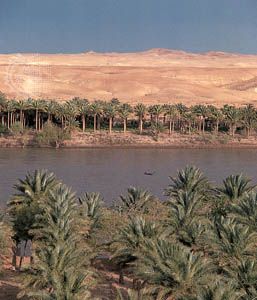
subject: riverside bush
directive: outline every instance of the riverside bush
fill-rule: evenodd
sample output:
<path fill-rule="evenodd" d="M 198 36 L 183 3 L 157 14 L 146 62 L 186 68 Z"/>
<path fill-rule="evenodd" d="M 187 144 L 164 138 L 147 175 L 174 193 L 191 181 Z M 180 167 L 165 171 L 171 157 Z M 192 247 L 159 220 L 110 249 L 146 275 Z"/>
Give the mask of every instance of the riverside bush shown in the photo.
<path fill-rule="evenodd" d="M 54 147 L 59 148 L 62 143 L 63 142 L 71 138 L 70 133 L 70 132 L 64 129 L 62 129 L 55 125 L 51 123 L 47 123 L 44 127 L 42 131 L 37 133 L 35 139 L 38 145 L 43 146 L 50 146 Z"/>

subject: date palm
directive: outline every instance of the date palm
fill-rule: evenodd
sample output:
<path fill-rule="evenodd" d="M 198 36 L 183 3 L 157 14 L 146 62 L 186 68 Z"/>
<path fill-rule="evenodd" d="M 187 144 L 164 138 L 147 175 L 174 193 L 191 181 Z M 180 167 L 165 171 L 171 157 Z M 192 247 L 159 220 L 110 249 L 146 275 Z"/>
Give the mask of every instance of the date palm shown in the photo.
<path fill-rule="evenodd" d="M 137 251 L 140 251 L 140 249 L 147 239 L 152 239 L 157 238 L 160 233 L 160 231 L 158 227 L 155 223 L 147 221 L 139 216 L 134 218 L 130 218 L 128 225 L 121 229 L 117 237 L 113 240 L 114 249 L 111 260 L 117 265 L 119 266 L 120 276 L 120 283 L 123 283 L 123 270 L 125 266 L 137 260 Z"/>
<path fill-rule="evenodd" d="M 239 291 L 238 290 L 233 282 L 225 283 L 220 280 L 221 281 L 216 281 L 215 283 L 203 288 L 198 294 L 196 300 L 238 300 L 242 299 L 243 293 Z"/>
<path fill-rule="evenodd" d="M 119 110 L 118 108 L 119 116 L 122 118 L 123 122 L 123 130 L 124 134 L 126 133 L 127 129 L 127 120 L 129 116 L 133 111 L 132 106 L 127 103 L 123 103 L 125 104 L 120 105 Z"/>
<path fill-rule="evenodd" d="M 7 128 L 9 129 L 12 125 L 14 121 L 13 115 L 16 109 L 16 102 L 13 100 L 8 100 L 10 101 L 6 101 L 5 110 L 6 108 L 7 114 Z"/>
<path fill-rule="evenodd" d="M 240 110 L 235 107 L 235 106 L 224 105 L 222 111 L 225 117 L 225 119 L 229 125 L 230 134 L 233 136 L 234 136 L 236 129 L 238 124 L 241 119 L 241 115 Z"/>
<path fill-rule="evenodd" d="M 201 131 L 201 128 L 203 133 L 205 132 L 205 121 L 207 117 L 208 111 L 207 107 L 204 105 L 196 105 L 192 107 L 191 110 L 198 118 L 200 123 L 199 124 L 199 131 Z"/>
<path fill-rule="evenodd" d="M 257 295 L 257 263 L 256 259 L 250 258 L 241 258 L 238 264 L 233 264 L 230 266 L 225 268 L 225 275 L 232 280 L 236 289 L 239 291 L 239 295 L 241 295 L 241 299 L 256 299 Z"/>
<path fill-rule="evenodd" d="M 109 122 L 109 132 L 111 135 L 112 131 L 113 123 L 113 119 L 116 115 L 117 113 L 117 109 L 116 105 L 115 105 L 110 102 L 110 103 L 108 102 L 107 104 L 106 102 L 103 108 L 104 115 L 108 118 Z"/>
<path fill-rule="evenodd" d="M 169 214 L 167 220 L 165 221 L 166 229 L 166 234 L 172 237 L 184 245 L 189 247 L 193 247 L 200 246 L 201 241 L 201 237 L 203 234 L 205 229 L 204 225 L 205 219 L 201 215 L 201 209 L 203 206 L 204 195 L 202 195 L 197 191 L 179 191 L 177 195 L 173 197 L 168 203 Z"/>
<path fill-rule="evenodd" d="M 98 127 L 99 127 L 100 130 L 100 118 L 103 112 L 103 102 L 99 100 L 98 100 L 91 103 L 90 108 L 90 112 L 94 119 L 94 132 L 96 132 L 97 128 Z M 97 118 L 98 120 L 98 126 L 97 125 Z"/>
<path fill-rule="evenodd" d="M 221 110 L 212 105 L 208 105 L 210 106 L 207 106 L 207 108 L 209 112 L 209 116 L 210 120 L 212 120 L 215 124 L 215 130 L 216 134 L 218 134 L 219 128 L 219 126 L 221 122 L 224 118 L 223 114 Z"/>
<path fill-rule="evenodd" d="M 168 116 L 169 120 L 169 134 L 174 133 L 175 127 L 175 122 L 179 115 L 179 113 L 175 105 L 167 104 L 169 105 L 165 105 L 164 108 L 165 114 Z"/>
<path fill-rule="evenodd" d="M 165 195 L 169 197 L 172 197 L 177 195 L 179 191 L 193 191 L 191 192 L 197 191 L 200 193 L 205 193 L 209 190 L 209 185 L 208 181 L 201 171 L 197 168 L 193 166 L 186 166 L 186 168 L 181 170 L 177 172 L 177 177 L 169 177 L 171 181 L 169 185 L 165 190 Z"/>
<path fill-rule="evenodd" d="M 157 105 L 153 105 L 148 108 L 148 112 L 155 117 L 155 123 L 158 127 L 159 123 L 160 115 L 163 113 L 164 109 L 162 105 L 155 104 Z"/>
<path fill-rule="evenodd" d="M 1 124 L 4 125 L 4 109 L 6 105 L 7 99 L 5 94 L 1 92 L 0 93 L 0 112 L 1 120 Z"/>
<path fill-rule="evenodd" d="M 255 127 L 257 119 L 257 112 L 255 108 L 252 104 L 248 104 L 243 108 L 241 109 L 242 121 L 242 122 L 246 129 L 247 135 L 248 139 L 250 135 L 253 128 Z"/>
<path fill-rule="evenodd" d="M 137 275 L 148 284 L 145 289 L 148 294 L 154 296 L 154 299 L 190 299 L 196 296 L 199 290 L 205 286 L 210 280 L 213 270 L 213 266 L 207 259 L 198 254 L 194 254 L 175 244 L 166 240 L 160 240 L 154 241 L 147 241 L 145 247 L 141 250 L 137 266 Z"/>
<path fill-rule="evenodd" d="M 59 113 L 57 112 L 58 110 L 58 105 L 56 101 L 51 100 L 46 102 L 44 110 L 47 114 L 48 118 L 47 117 L 48 122 L 52 122 L 53 120 L 53 116 L 55 116 Z"/>
<path fill-rule="evenodd" d="M 228 176 L 224 181 L 223 179 L 223 186 L 217 189 L 218 194 L 220 198 L 224 198 L 230 202 L 238 201 L 239 200 L 248 193 L 252 191 L 255 187 L 255 185 L 251 185 L 251 180 L 246 177 L 242 174 L 237 174 L 239 175 L 232 175 Z"/>
<path fill-rule="evenodd" d="M 30 106 L 30 101 L 20 100 L 18 100 L 16 106 L 19 111 L 20 120 L 20 124 L 23 130 L 24 126 L 25 128 L 26 121 L 25 112 Z"/>
<path fill-rule="evenodd" d="M 80 114 L 82 122 L 82 131 L 85 132 L 86 128 L 86 117 L 88 116 L 89 112 L 90 109 L 88 100 L 86 99 L 85 99 L 76 98 L 72 100 L 74 101 L 76 106 L 77 106 L 78 112 Z"/>
<path fill-rule="evenodd" d="M 230 266 L 237 263 L 244 257 L 252 257 L 252 258 L 256 255 L 256 251 L 255 247 L 257 240 L 257 236 L 255 232 L 251 232 L 248 227 L 243 226 L 239 224 L 233 219 L 227 219 L 221 218 L 221 220 L 213 225 L 212 235 L 210 231 L 209 237 L 210 239 L 210 246 L 213 252 L 215 257 L 218 259 L 220 267 Z"/>
<path fill-rule="evenodd" d="M 257 231 L 257 196 L 256 192 L 250 192 L 243 196 L 241 200 L 230 208 L 230 212 L 235 218 L 238 223 L 249 228 L 251 232 Z"/>
<path fill-rule="evenodd" d="M 102 214 L 102 210 L 103 200 L 102 196 L 98 193 L 97 193 L 91 192 L 93 193 L 86 193 L 79 198 L 79 202 L 82 208 L 82 213 L 90 222 L 90 231 L 92 231 L 96 228 L 100 226 L 100 221 Z"/>
<path fill-rule="evenodd" d="M 143 122 L 145 115 L 147 111 L 147 107 L 144 104 L 140 103 L 138 104 L 134 107 L 135 116 L 136 115 L 139 119 L 139 131 L 141 135 L 143 131 Z"/>
<path fill-rule="evenodd" d="M 121 195 L 120 198 L 120 204 L 119 209 L 124 212 L 129 212 L 138 211 L 143 212 L 147 209 L 147 205 L 154 200 L 154 197 L 149 191 L 134 187 L 130 187 L 127 191 L 127 195 Z"/>
<path fill-rule="evenodd" d="M 35 233 L 38 238 L 38 244 L 36 249 L 37 259 L 37 263 L 34 271 L 27 283 L 24 290 L 19 296 L 26 295 L 35 299 L 52 299 L 56 300 L 63 299 L 77 300 L 92 299 L 89 294 L 87 285 L 85 281 L 88 276 L 88 273 L 85 268 L 88 263 L 87 253 L 82 248 L 78 246 L 80 242 L 80 236 L 76 229 L 77 227 L 78 213 L 75 195 L 66 187 L 62 185 L 50 192 L 49 196 L 42 207 L 42 215 L 38 216 Z"/>

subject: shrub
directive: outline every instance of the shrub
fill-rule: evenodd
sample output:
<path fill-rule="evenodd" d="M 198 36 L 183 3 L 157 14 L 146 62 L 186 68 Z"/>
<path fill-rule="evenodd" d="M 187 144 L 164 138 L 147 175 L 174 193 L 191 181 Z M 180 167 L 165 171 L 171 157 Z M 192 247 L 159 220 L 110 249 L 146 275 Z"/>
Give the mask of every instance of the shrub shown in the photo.
<path fill-rule="evenodd" d="M 70 132 L 66 130 L 62 129 L 55 125 L 51 123 L 47 123 L 41 132 L 37 133 L 36 138 L 36 142 L 41 146 L 52 146 L 58 148 L 60 147 L 61 143 L 68 139 L 70 139 Z"/>

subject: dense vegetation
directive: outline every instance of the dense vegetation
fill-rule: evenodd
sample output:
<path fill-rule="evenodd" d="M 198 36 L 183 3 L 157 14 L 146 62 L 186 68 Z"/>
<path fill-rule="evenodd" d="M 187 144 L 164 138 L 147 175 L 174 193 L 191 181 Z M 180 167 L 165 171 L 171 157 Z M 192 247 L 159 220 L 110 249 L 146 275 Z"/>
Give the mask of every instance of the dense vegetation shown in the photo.
<path fill-rule="evenodd" d="M 41 131 L 45 124 L 50 122 L 63 130 L 67 130 L 73 128 L 79 128 L 84 132 L 87 130 L 97 131 L 108 127 L 110 134 L 114 128 L 118 131 L 122 130 L 125 134 L 129 130 L 134 130 L 141 134 L 147 129 L 151 134 L 157 134 L 162 131 L 168 131 L 170 135 L 175 132 L 185 133 L 202 132 L 208 131 L 216 134 L 220 131 L 227 132 L 232 136 L 237 132 L 245 135 L 248 137 L 253 133 L 257 125 L 257 112 L 254 106 L 250 104 L 239 108 L 232 105 L 224 105 L 221 109 L 211 105 L 196 105 L 188 107 L 181 103 L 161 105 L 157 104 L 149 106 L 139 103 L 133 107 L 127 103 L 122 103 L 117 99 L 113 99 L 109 102 L 98 100 L 92 102 L 77 97 L 69 101 L 63 103 L 50 100 L 37 100 L 33 99 L 21 100 L 8 100 L 4 94 L 0 93 L 0 132 L 4 133 L 22 131 L 26 128 L 35 130 L 36 132 Z"/>
<path fill-rule="evenodd" d="M 15 192 L 8 203 L 8 213 L 12 226 L 12 238 L 16 245 L 22 240 L 32 240 L 34 252 L 31 267 L 25 271 L 26 277 L 20 296 L 26 295 L 31 299 L 107 299 L 152 300 L 156 299 L 195 300 L 231 300 L 235 299 L 252 300 L 257 298 L 257 197 L 256 186 L 248 179 L 242 175 L 231 175 L 224 180 L 221 186 L 216 187 L 211 184 L 198 168 L 187 167 L 177 173 L 176 177 L 171 177 L 169 186 L 165 189 L 166 201 L 161 202 L 148 191 L 132 187 L 110 207 L 105 207 L 103 199 L 99 193 L 86 193 L 79 198 L 52 174 L 45 171 L 36 171 L 19 180 L 15 187 Z M 93 293 L 102 280 L 99 274 L 99 261 L 105 261 L 106 271 L 111 265 L 119 275 L 119 284 L 110 298 L 103 297 L 101 289 L 97 296 Z M 5 235 L 10 234 L 5 230 L 0 236 Z M 127 286 L 131 282 L 129 290 L 122 288 Z"/>

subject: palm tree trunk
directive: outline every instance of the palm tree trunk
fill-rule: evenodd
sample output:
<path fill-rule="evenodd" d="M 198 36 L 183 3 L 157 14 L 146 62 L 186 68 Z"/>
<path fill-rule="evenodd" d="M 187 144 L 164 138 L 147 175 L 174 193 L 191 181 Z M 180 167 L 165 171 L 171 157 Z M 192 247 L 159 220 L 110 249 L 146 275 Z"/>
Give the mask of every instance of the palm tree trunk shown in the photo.
<path fill-rule="evenodd" d="M 219 126 L 219 121 L 217 121 L 216 124 L 216 134 L 218 134 Z"/>
<path fill-rule="evenodd" d="M 120 270 L 119 274 L 120 272 L 119 277 L 119 284 L 124 284 L 124 279 L 123 270 L 121 266 Z"/>
<path fill-rule="evenodd" d="M 35 127 L 36 131 L 39 130 L 38 121 L 38 109 L 36 109 L 36 116 L 35 123 L 36 121 Z"/>
<path fill-rule="evenodd" d="M 109 132 L 111 135 L 112 131 L 112 117 L 110 117 L 109 120 Z"/>
<path fill-rule="evenodd" d="M 10 113 L 8 110 L 7 117 L 7 127 L 9 130 L 10 126 Z"/>
<path fill-rule="evenodd" d="M 170 119 L 169 121 L 169 135 L 171 135 L 172 127 L 172 123 Z"/>
<path fill-rule="evenodd" d="M 82 114 L 82 131 L 85 132 L 86 125 L 85 127 L 86 124 L 85 123 L 85 116 L 86 115 Z"/>
<path fill-rule="evenodd" d="M 97 117 L 97 129 L 100 130 L 101 122 L 101 118 L 99 114 Z"/>
<path fill-rule="evenodd" d="M 123 127 L 124 135 L 126 133 L 127 127 L 127 120 L 128 119 L 124 118 L 123 123 Z"/>
<path fill-rule="evenodd" d="M 20 111 L 20 122 L 22 129 L 23 127 L 23 113 L 21 109 Z"/>
<path fill-rule="evenodd" d="M 94 116 L 94 132 L 96 132 L 96 113 Z"/>
<path fill-rule="evenodd" d="M 139 130 L 140 134 L 142 134 L 143 128 L 143 122 L 141 117 L 140 116 L 139 123 Z"/>
<path fill-rule="evenodd" d="M 173 119 L 172 124 L 172 131 L 174 134 L 175 130 L 175 121 Z"/>

